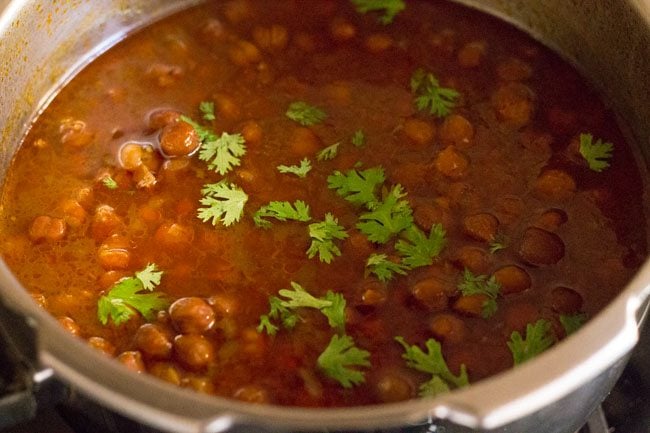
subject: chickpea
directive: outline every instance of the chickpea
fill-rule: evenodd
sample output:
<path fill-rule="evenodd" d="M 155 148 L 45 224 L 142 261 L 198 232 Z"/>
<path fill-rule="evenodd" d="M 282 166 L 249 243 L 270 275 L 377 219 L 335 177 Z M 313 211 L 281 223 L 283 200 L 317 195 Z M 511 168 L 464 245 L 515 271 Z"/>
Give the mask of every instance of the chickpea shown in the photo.
<path fill-rule="evenodd" d="M 172 124 L 180 120 L 181 113 L 177 111 L 169 109 L 158 109 L 149 113 L 147 117 L 147 123 L 148 127 L 154 130 L 161 129 L 168 125 Z"/>
<path fill-rule="evenodd" d="M 254 63 L 258 63 L 261 59 L 261 54 L 258 48 L 250 42 L 243 40 L 239 40 L 233 45 L 229 51 L 229 57 L 233 64 L 243 67 L 250 65 Z"/>
<path fill-rule="evenodd" d="M 108 356 L 114 356 L 115 351 L 115 347 L 112 343 L 107 340 L 103 338 L 94 336 L 88 339 L 88 344 L 92 347 L 100 351 Z"/>
<path fill-rule="evenodd" d="M 120 270 L 110 270 L 103 273 L 99 278 L 97 283 L 100 289 L 106 290 L 113 286 L 118 281 L 123 278 L 128 277 L 128 272 Z"/>
<path fill-rule="evenodd" d="M 452 145 L 439 152 L 434 161 L 434 165 L 437 170 L 444 175 L 452 179 L 458 179 L 464 177 L 469 168 L 469 159 L 455 148 L 456 147 Z"/>
<path fill-rule="evenodd" d="M 554 169 L 549 169 L 540 174 L 533 186 L 533 191 L 537 197 L 548 201 L 552 201 L 556 202 L 568 200 L 573 196 L 577 188 L 575 180 L 568 174 L 562 170 Z"/>
<path fill-rule="evenodd" d="M 87 217 L 87 213 L 83 206 L 75 199 L 67 199 L 63 200 L 59 206 L 64 217 L 66 224 L 71 227 L 75 228 L 83 225 Z"/>
<path fill-rule="evenodd" d="M 465 269 L 465 268 L 476 274 L 484 274 L 489 270 L 491 263 L 491 256 L 483 249 L 472 246 L 464 246 L 459 249 L 455 261 L 459 264 L 461 268 Z"/>
<path fill-rule="evenodd" d="M 81 330 L 78 324 L 71 318 L 67 316 L 57 317 L 57 320 L 62 327 L 71 334 L 76 336 L 80 336 Z"/>
<path fill-rule="evenodd" d="M 440 138 L 443 143 L 449 145 L 455 145 L 462 148 L 466 148 L 473 144 L 474 132 L 474 126 L 464 117 L 457 114 L 451 114 L 445 118 L 440 129 Z"/>
<path fill-rule="evenodd" d="M 117 356 L 117 360 L 130 370 L 138 373 L 142 373 L 146 371 L 146 368 L 142 359 L 141 353 L 137 351 L 126 351 Z"/>
<path fill-rule="evenodd" d="M 101 205 L 96 208 L 91 225 L 91 229 L 93 237 L 96 241 L 101 241 L 123 226 L 123 222 L 112 207 L 108 205 Z"/>
<path fill-rule="evenodd" d="M 456 343 L 460 343 L 465 339 L 467 331 L 465 323 L 460 319 L 454 315 L 445 313 L 434 316 L 430 323 L 430 329 L 435 338 L 445 342 Z"/>
<path fill-rule="evenodd" d="M 253 120 L 251 120 L 244 123 L 241 128 L 241 132 L 247 144 L 253 144 L 260 143 L 262 139 L 263 135 L 263 131 L 259 123 Z"/>
<path fill-rule="evenodd" d="M 532 69 L 530 65 L 519 59 L 515 58 L 510 58 L 497 64 L 497 74 L 503 81 L 522 81 L 531 77 L 532 73 Z"/>
<path fill-rule="evenodd" d="M 565 247 L 563 242 L 560 237 L 555 234 L 539 228 L 531 227 L 524 232 L 518 251 L 521 258 L 528 263 L 535 265 L 548 265 L 557 263 L 564 257 Z"/>
<path fill-rule="evenodd" d="M 428 279 L 421 280 L 414 284 L 410 290 L 413 297 L 422 305 L 431 311 L 441 311 L 447 309 L 448 298 L 447 294 L 450 290 L 450 286 L 448 282 L 438 278 L 426 278 Z"/>
<path fill-rule="evenodd" d="M 253 30 L 253 38 L 259 47 L 268 51 L 280 51 L 287 47 L 288 39 L 288 32 L 285 26 L 278 25 L 273 25 L 269 27 L 256 26 Z"/>
<path fill-rule="evenodd" d="M 84 147 L 89 144 L 93 140 L 94 136 L 93 134 L 87 131 L 86 123 L 80 120 L 76 120 L 68 118 L 61 122 L 59 130 L 61 134 L 61 144 L 75 148 L 79 148 Z"/>
<path fill-rule="evenodd" d="M 164 88 L 174 85 L 184 74 L 183 68 L 179 66 L 160 63 L 151 64 L 146 71 L 146 75 L 152 78 L 159 87 Z"/>
<path fill-rule="evenodd" d="M 337 41 L 342 42 L 347 41 L 354 38 L 357 33 L 357 29 L 354 25 L 347 21 L 343 19 L 335 19 L 330 26 L 330 33 L 333 39 Z"/>
<path fill-rule="evenodd" d="M 215 354 L 214 348 L 211 342 L 201 335 L 190 334 L 188 335 L 179 335 L 174 338 L 174 353 L 176 358 L 182 365 L 191 370 L 203 370 L 211 363 L 214 358 Z"/>
<path fill-rule="evenodd" d="M 365 46 L 367 50 L 371 53 L 376 54 L 381 53 L 391 48 L 394 44 L 392 37 L 386 34 L 382 33 L 373 33 L 366 37 L 365 42 Z"/>
<path fill-rule="evenodd" d="M 482 317 L 483 309 L 485 304 L 489 299 L 486 295 L 480 294 L 474 294 L 472 295 L 466 295 L 462 296 L 455 301 L 453 305 L 453 308 L 455 311 L 468 316 L 478 317 Z"/>
<path fill-rule="evenodd" d="M 486 47 L 486 43 L 483 41 L 474 41 L 466 44 L 458 51 L 457 58 L 459 65 L 465 68 L 474 68 L 480 65 L 485 57 Z"/>
<path fill-rule="evenodd" d="M 239 388 L 233 393 L 233 397 L 240 400 L 250 403 L 263 404 L 269 403 L 271 402 L 267 389 L 259 385 L 247 385 Z"/>
<path fill-rule="evenodd" d="M 66 222 L 60 218 L 55 218 L 44 215 L 35 218 L 29 229 L 29 237 L 33 242 L 37 242 L 43 240 L 51 242 L 55 242 L 62 239 L 65 235 L 67 230 Z"/>
<path fill-rule="evenodd" d="M 310 156 L 316 153 L 320 149 L 322 148 L 321 141 L 311 129 L 304 127 L 296 127 L 292 132 L 289 142 L 290 150 L 295 156 L 302 157 Z"/>
<path fill-rule="evenodd" d="M 193 297 L 187 297 L 176 300 L 169 308 L 169 313 L 172 321 L 176 329 L 180 332 L 186 334 L 197 333 L 202 333 L 212 328 L 215 322 L 215 315 L 213 310 L 209 304 L 201 298 Z"/>
<path fill-rule="evenodd" d="M 553 231 L 557 230 L 560 226 L 568 221 L 568 217 L 566 213 L 560 209 L 549 209 L 539 216 L 539 218 L 535 221 L 534 226 L 549 231 Z"/>
<path fill-rule="evenodd" d="M 435 129 L 433 125 L 425 121 L 411 118 L 406 120 L 403 125 L 403 131 L 405 135 L 409 140 L 409 144 L 413 147 L 418 149 L 422 149 L 432 142 L 435 134 Z"/>
<path fill-rule="evenodd" d="M 528 124 L 532 118 L 534 107 L 534 94 L 530 88 L 520 83 L 512 82 L 500 86 L 491 97 L 492 104 L 496 111 L 499 118 L 505 123 L 515 128 L 520 128 Z"/>
<path fill-rule="evenodd" d="M 101 265 L 105 269 L 127 269 L 129 266 L 131 257 L 130 248 L 130 242 L 128 238 L 118 235 L 112 235 L 106 239 L 98 249 L 98 259 Z"/>
<path fill-rule="evenodd" d="M 159 226 L 154 235 L 154 241 L 167 248 L 174 250 L 185 248 L 191 243 L 194 237 L 194 231 L 192 227 L 177 223 L 165 222 Z"/>
<path fill-rule="evenodd" d="M 200 145 L 200 140 L 194 126 L 182 121 L 169 124 L 163 128 L 159 138 L 162 151 L 167 155 L 173 157 L 186 156 L 192 154 Z"/>
<path fill-rule="evenodd" d="M 214 394 L 214 386 L 210 379 L 206 377 L 196 377 L 192 376 L 192 377 L 185 378 L 181 381 L 181 385 L 184 387 L 190 388 L 197 392 L 204 394 Z"/>
<path fill-rule="evenodd" d="M 532 284 L 531 278 L 525 270 L 520 267 L 513 265 L 508 265 L 501 268 L 494 272 L 493 276 L 501 287 L 500 293 L 503 295 L 507 295 L 522 292 L 530 288 Z"/>
<path fill-rule="evenodd" d="M 149 369 L 149 373 L 158 378 L 165 381 L 173 384 L 177 386 L 181 384 L 181 376 L 177 368 L 173 365 L 167 362 L 160 362 L 152 365 Z"/>
<path fill-rule="evenodd" d="M 136 332 L 134 339 L 134 346 L 147 357 L 154 359 L 167 359 L 171 356 L 172 348 L 172 343 L 169 334 L 160 325 L 147 323 L 141 326 Z"/>
<path fill-rule="evenodd" d="M 133 171 L 142 164 L 142 159 L 144 151 L 141 145 L 137 143 L 131 142 L 126 142 L 120 149 L 119 153 L 119 157 L 120 165 L 126 170 Z"/>
<path fill-rule="evenodd" d="M 414 385 L 410 379 L 396 371 L 388 371 L 381 374 L 374 384 L 375 392 L 377 396 L 382 402 L 389 403 L 407 400 L 414 396 Z"/>
<path fill-rule="evenodd" d="M 496 236 L 499 224 L 499 222 L 496 217 L 489 213 L 480 213 L 467 216 L 463 219 L 462 225 L 464 233 L 469 236 L 479 241 L 488 242 L 492 241 Z"/>
<path fill-rule="evenodd" d="M 578 312 L 581 310 L 583 303 L 583 298 L 576 290 L 569 288 L 560 286 L 553 289 L 550 293 L 547 301 L 548 303 L 554 311 L 560 314 L 573 314 Z"/>

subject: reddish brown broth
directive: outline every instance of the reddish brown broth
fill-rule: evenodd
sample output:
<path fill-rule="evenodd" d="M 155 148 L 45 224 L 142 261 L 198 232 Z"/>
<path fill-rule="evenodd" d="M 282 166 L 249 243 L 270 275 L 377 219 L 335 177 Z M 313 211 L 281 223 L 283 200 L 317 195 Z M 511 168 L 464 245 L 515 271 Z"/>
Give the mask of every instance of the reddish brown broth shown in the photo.
<path fill-rule="evenodd" d="M 512 367 L 512 356 L 506 344 L 512 332 L 545 317 L 559 340 L 564 337 L 558 314 L 583 312 L 592 317 L 618 293 L 646 255 L 645 235 L 635 223 L 643 220 L 641 177 L 611 112 L 573 69 L 533 40 L 492 18 L 443 2 L 410 1 L 391 25 L 379 25 L 376 14 L 359 15 L 347 1 L 251 1 L 211 2 L 173 16 L 132 35 L 89 65 L 64 87 L 31 128 L 14 160 L 4 188 L 1 233 L 3 257 L 30 293 L 68 329 L 136 370 L 145 370 L 168 381 L 204 392 L 256 402 L 306 406 L 359 405 L 414 397 L 426 376 L 407 367 L 394 337 L 400 335 L 413 345 L 437 337 L 452 372 L 466 364 L 471 383 Z M 364 275 L 365 262 L 371 252 L 393 253 L 390 245 L 372 245 L 354 228 L 359 210 L 327 188 L 327 177 L 335 170 L 350 170 L 359 161 L 366 168 L 382 165 L 389 185 L 400 183 L 406 190 L 418 224 L 426 232 L 434 222 L 444 224 L 448 244 L 433 265 L 416 269 L 385 284 Z M 151 112 L 169 108 L 198 120 L 200 101 L 216 102 L 215 132 L 242 132 L 250 139 L 241 166 L 224 176 L 250 194 L 241 221 L 229 227 L 213 226 L 196 218 L 202 185 L 222 179 L 194 156 L 166 159 L 159 151 L 159 125 L 151 125 Z M 146 321 L 139 316 L 120 326 L 102 326 L 97 317 L 97 299 L 117 280 L 143 268 L 153 262 L 164 272 L 159 290 L 171 298 L 196 297 L 209 300 L 217 322 L 212 329 L 174 340 L 180 329 L 163 311 L 145 340 L 152 345 L 156 336 L 169 343 L 158 358 L 135 351 L 147 345 L 133 336 Z M 364 383 L 347 390 L 318 371 L 315 361 L 334 333 L 321 315 L 305 309 L 297 326 L 272 337 L 255 331 L 261 315 L 268 312 L 268 299 L 293 280 L 318 297 L 330 289 L 343 294 L 347 302 L 346 333 L 371 356 Z M 271 200 L 307 200 L 314 221 L 332 211 L 351 237 L 338 243 L 343 254 L 328 265 L 306 257 L 309 239 L 305 223 L 275 221 L 268 231 L 254 226 L 252 213 Z M 462 307 L 457 287 L 464 267 L 487 276 L 514 264 L 531 280 L 529 288 L 499 295 L 497 313 L 487 320 Z M 408 82 L 418 67 L 432 71 L 444 85 L 463 95 L 446 121 L 417 111 Z M 577 152 L 576 139 L 584 131 L 615 145 L 610 167 L 600 173 L 589 170 Z M 136 186 L 143 173 L 125 168 L 118 155 L 127 142 L 150 143 L 156 150 L 145 164 L 158 183 L 148 189 Z M 300 99 L 324 109 L 329 117 L 322 123 L 304 129 L 284 115 L 289 104 Z M 492 254 L 483 236 L 487 220 L 497 222 L 497 232 L 506 239 L 506 248 Z M 276 171 L 278 164 L 297 164 L 304 156 L 312 159 L 313 169 L 305 179 Z M 123 223 L 115 226 L 94 224 L 104 205 L 110 205 Z M 528 248 L 536 256 L 561 255 L 556 264 L 533 266 L 521 258 Z M 316 162 L 316 151 L 340 141 L 339 154 L 331 161 Z M 564 253 L 542 245 L 552 231 L 562 240 Z M 98 251 L 112 241 L 120 253 L 103 261 Z M 359 128 L 365 132 L 366 146 L 355 148 L 349 139 Z M 207 356 L 207 366 L 189 367 L 187 356 Z M 108 189 L 98 179 L 108 173 L 118 182 L 118 189 Z"/>

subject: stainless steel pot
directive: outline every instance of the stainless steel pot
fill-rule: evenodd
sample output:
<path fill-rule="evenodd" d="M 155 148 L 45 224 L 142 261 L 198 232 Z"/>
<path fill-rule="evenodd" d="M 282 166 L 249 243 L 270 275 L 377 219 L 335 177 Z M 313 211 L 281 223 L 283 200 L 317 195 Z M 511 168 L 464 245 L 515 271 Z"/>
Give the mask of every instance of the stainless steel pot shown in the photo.
<path fill-rule="evenodd" d="M 36 390 L 52 374 L 102 405 L 164 431 L 187 432 L 318 430 L 363 430 L 412 425 L 431 418 L 447 432 L 489 431 L 527 433 L 566 433 L 575 430 L 608 393 L 618 377 L 638 337 L 638 329 L 648 308 L 650 292 L 650 261 L 646 262 L 635 278 L 608 307 L 573 336 L 532 361 L 516 369 L 440 397 L 370 407 L 321 410 L 252 405 L 199 395 L 123 369 L 119 364 L 100 355 L 64 331 L 53 318 L 36 306 L 4 265 L 0 263 L 0 299 L 19 316 L 2 320 L 7 336 L 20 344 L 17 328 L 34 329 L 37 341 L 31 355 L 17 350 L 14 354 Z M 0 182 L 30 122 L 59 86 L 91 58 L 112 45 L 132 29 L 191 4 L 196 0 L 136 0 L 0 1 L 0 71 Z M 458 0 L 506 19 L 560 52 L 586 74 L 610 101 L 623 120 L 631 139 L 639 144 L 638 160 L 643 168 L 650 162 L 650 79 L 650 1 L 638 0 Z M 649 207 L 648 190 L 643 202 Z M 639 221 L 639 225 L 647 227 L 647 221 Z M 31 399 L 22 393 L 17 398 Z"/>

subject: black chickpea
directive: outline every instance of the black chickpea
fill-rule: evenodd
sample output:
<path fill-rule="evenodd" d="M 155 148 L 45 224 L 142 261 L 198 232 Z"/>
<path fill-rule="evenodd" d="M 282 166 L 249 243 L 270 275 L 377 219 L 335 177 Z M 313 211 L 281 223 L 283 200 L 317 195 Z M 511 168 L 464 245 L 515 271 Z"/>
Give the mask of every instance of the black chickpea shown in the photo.
<path fill-rule="evenodd" d="M 214 311 L 210 305 L 203 299 L 195 297 L 187 297 L 176 300 L 169 308 L 169 313 L 174 326 L 179 332 L 187 334 L 195 333 L 196 334 L 202 333 L 212 328 L 215 322 L 215 316 Z"/>

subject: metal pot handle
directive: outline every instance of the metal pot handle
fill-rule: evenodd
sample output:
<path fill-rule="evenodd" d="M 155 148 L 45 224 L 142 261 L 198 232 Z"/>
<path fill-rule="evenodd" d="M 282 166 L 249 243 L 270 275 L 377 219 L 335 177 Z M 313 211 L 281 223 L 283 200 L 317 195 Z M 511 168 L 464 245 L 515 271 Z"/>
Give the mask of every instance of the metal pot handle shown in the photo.
<path fill-rule="evenodd" d="M 51 404 L 62 399 L 64 391 L 60 385 L 54 385 L 50 379 L 53 375 L 53 369 L 39 367 L 36 344 L 37 334 L 34 322 L 28 318 L 17 313 L 5 305 L 4 301 L 0 297 L 0 430 L 35 417 L 37 406 L 42 403 Z"/>

